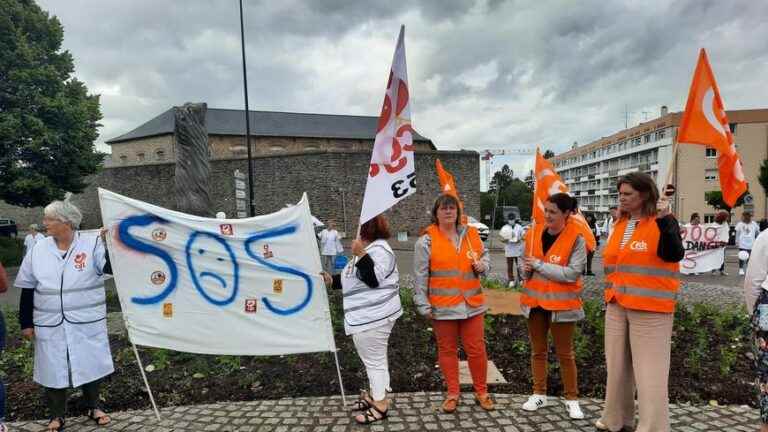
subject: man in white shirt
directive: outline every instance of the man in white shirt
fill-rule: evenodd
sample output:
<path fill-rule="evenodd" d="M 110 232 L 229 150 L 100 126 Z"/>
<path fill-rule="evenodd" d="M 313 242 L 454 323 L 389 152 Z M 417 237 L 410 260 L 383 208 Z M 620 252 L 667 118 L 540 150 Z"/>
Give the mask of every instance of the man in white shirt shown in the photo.
<path fill-rule="evenodd" d="M 321 262 L 323 270 L 330 274 L 334 274 L 335 260 L 337 254 L 344 250 L 341 246 L 340 235 L 335 229 L 335 222 L 329 220 L 327 224 L 327 228 L 323 229 L 318 235 L 320 243 Z"/>
<path fill-rule="evenodd" d="M 609 209 L 609 215 L 604 221 L 601 231 L 605 234 L 604 237 L 606 240 L 607 245 L 607 240 L 612 232 L 614 224 L 618 220 L 619 216 L 619 212 L 617 206 L 611 206 Z"/>
<path fill-rule="evenodd" d="M 29 227 L 29 233 L 25 237 L 24 244 L 25 252 L 25 256 L 39 240 L 45 239 L 45 236 L 39 232 L 39 226 L 36 224 L 31 224 Z"/>
<path fill-rule="evenodd" d="M 520 273 L 518 260 L 523 254 L 524 245 L 523 240 L 523 229 L 518 220 L 510 220 L 505 226 L 508 228 L 501 228 L 507 236 L 502 236 L 502 240 L 505 244 L 505 255 L 507 263 L 508 283 L 510 288 L 519 285 L 522 279 Z M 514 273 L 517 268 L 517 274 Z"/>
<path fill-rule="evenodd" d="M 742 220 L 735 225 L 736 243 L 740 251 L 745 251 L 750 254 L 754 243 L 754 242 L 760 231 L 758 224 L 751 220 L 751 213 L 746 211 L 742 215 Z M 739 275 L 745 275 L 745 269 L 749 259 L 748 257 L 746 260 L 739 259 Z"/>

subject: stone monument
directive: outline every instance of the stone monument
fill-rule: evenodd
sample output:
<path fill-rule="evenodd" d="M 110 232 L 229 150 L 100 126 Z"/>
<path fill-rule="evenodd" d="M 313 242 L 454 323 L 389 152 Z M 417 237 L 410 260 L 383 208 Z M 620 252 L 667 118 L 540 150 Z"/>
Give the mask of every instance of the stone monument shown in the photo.
<path fill-rule="evenodd" d="M 176 150 L 175 182 L 176 210 L 190 214 L 207 217 L 213 217 L 213 212 L 209 186 L 210 176 L 210 150 L 206 125 L 207 103 L 187 103 L 180 107 L 174 107 L 175 126 L 174 131 Z"/>

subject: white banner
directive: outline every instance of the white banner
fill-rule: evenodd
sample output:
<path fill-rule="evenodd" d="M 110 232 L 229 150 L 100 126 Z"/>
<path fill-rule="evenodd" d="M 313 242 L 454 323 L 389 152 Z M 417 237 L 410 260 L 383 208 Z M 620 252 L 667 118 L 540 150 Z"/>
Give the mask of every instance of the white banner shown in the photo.
<path fill-rule="evenodd" d="M 235 355 L 270 355 L 328 351 L 335 351 L 335 347 L 325 287 L 319 274 L 321 265 L 306 193 L 298 204 L 272 214 L 245 219 L 210 219 L 176 212 L 99 189 L 99 195 L 104 226 L 109 227 L 108 247 L 117 288 L 130 340 L 135 344 L 195 353 Z"/>
<path fill-rule="evenodd" d="M 725 235 L 721 231 L 726 228 L 716 224 L 693 225 L 687 224 L 681 227 L 681 234 L 685 251 L 685 257 L 680 263 L 680 272 L 684 274 L 703 273 L 720 269 L 724 261 L 725 247 L 726 243 L 720 240 Z"/>
<path fill-rule="evenodd" d="M 398 202 L 416 191 L 415 178 L 415 167 L 412 129 L 410 117 L 410 103 L 404 41 L 404 27 L 401 27 L 393 60 L 372 153 L 368 178 L 361 211 L 360 225 L 389 209 Z"/>

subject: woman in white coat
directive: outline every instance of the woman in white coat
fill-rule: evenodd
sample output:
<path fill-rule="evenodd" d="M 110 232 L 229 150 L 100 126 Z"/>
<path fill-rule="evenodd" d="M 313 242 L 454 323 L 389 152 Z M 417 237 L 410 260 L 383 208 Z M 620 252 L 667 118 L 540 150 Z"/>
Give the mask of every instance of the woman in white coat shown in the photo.
<path fill-rule="evenodd" d="M 22 289 L 19 318 L 23 336 L 35 341 L 34 381 L 43 386 L 47 404 L 51 414 L 48 431 L 62 430 L 65 423 L 67 389 L 81 386 L 88 411 L 87 415 L 99 426 L 108 424 L 112 419 L 98 407 L 100 379 L 114 372 L 106 325 L 106 301 L 103 277 L 105 272 L 111 273 L 103 239 L 99 234 L 88 234 L 77 231 L 82 219 L 81 211 L 66 200 L 53 202 L 44 209 L 43 222 L 50 236 L 36 243 L 24 259 L 14 285 Z"/>
<path fill-rule="evenodd" d="M 390 379 L 387 356 L 388 340 L 395 322 L 402 314 L 402 309 L 399 294 L 399 274 L 394 253 L 386 240 L 390 236 L 387 221 L 381 214 L 361 226 L 359 237 L 352 244 L 352 251 L 356 258 L 349 262 L 340 275 L 323 274 L 326 285 L 342 289 L 345 332 L 352 337 L 358 354 L 365 366 L 370 387 L 370 393 L 364 391 L 357 403 L 357 408 L 363 412 L 354 419 L 361 424 L 368 424 L 383 420 L 387 417 L 389 405 L 386 395 L 390 388 Z"/>

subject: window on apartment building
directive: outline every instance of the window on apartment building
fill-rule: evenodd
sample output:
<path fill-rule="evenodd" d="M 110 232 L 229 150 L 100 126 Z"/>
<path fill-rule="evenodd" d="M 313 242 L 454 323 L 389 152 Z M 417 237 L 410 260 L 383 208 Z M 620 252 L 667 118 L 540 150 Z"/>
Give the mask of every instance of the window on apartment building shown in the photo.
<path fill-rule="evenodd" d="M 736 134 L 737 127 L 737 123 L 729 123 L 729 128 L 732 134 Z"/>
<path fill-rule="evenodd" d="M 137 153 L 137 158 L 139 162 L 143 162 L 145 159 L 145 153 L 141 152 Z"/>
<path fill-rule="evenodd" d="M 158 149 L 155 153 L 156 157 L 156 160 L 161 161 L 165 160 L 165 152 L 162 150 Z"/>
<path fill-rule="evenodd" d="M 708 158 L 715 158 L 717 157 L 717 153 L 716 149 L 712 148 L 706 148 L 705 151 L 705 157 Z"/>
<path fill-rule="evenodd" d="M 626 142 L 621 142 L 618 147 L 619 151 L 622 151 L 626 149 Z"/>
<path fill-rule="evenodd" d="M 644 137 L 644 143 L 650 143 L 651 141 L 651 136 L 650 134 L 646 134 Z"/>
<path fill-rule="evenodd" d="M 706 169 L 705 172 L 705 181 L 716 181 L 718 178 L 718 169 Z"/>
<path fill-rule="evenodd" d="M 665 138 L 666 132 L 665 130 L 661 130 L 656 132 L 656 140 L 660 140 Z"/>
<path fill-rule="evenodd" d="M 713 214 L 705 214 L 704 217 L 704 223 L 714 223 L 715 221 L 715 215 Z"/>

